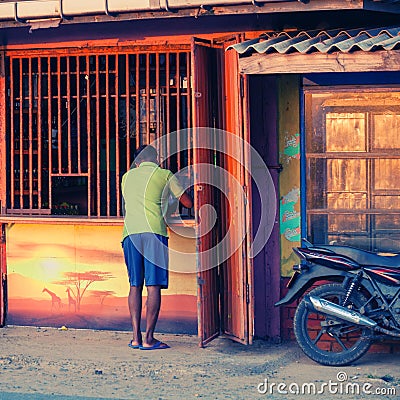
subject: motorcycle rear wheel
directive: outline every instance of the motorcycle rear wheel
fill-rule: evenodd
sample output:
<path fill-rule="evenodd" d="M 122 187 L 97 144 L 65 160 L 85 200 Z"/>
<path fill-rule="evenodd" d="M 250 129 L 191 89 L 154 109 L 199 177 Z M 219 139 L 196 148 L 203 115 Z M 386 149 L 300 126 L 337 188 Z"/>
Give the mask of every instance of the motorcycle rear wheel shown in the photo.
<path fill-rule="evenodd" d="M 338 366 L 347 365 L 357 360 L 367 352 L 372 343 L 372 333 L 370 329 L 362 326 L 358 326 L 349 322 L 341 320 L 337 318 L 324 315 L 313 310 L 308 309 L 304 300 L 302 300 L 297 308 L 294 319 L 294 330 L 297 341 L 304 353 L 310 358 L 320 364 L 331 366 Z M 327 284 L 318 287 L 311 291 L 310 295 L 316 296 L 341 305 L 346 295 L 346 289 L 340 284 Z M 367 300 L 364 295 L 356 291 L 350 297 L 347 306 L 356 312 L 365 304 Z M 366 308 L 367 312 L 369 308 L 367 304 Z"/>

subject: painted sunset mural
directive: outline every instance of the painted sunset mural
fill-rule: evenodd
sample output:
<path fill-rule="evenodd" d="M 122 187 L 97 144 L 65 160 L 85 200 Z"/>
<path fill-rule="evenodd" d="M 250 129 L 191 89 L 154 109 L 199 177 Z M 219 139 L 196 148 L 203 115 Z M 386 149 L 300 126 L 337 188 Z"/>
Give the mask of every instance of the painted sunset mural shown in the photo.
<path fill-rule="evenodd" d="M 19 224 L 8 227 L 7 234 L 8 324 L 58 327 L 63 326 L 79 328 L 131 330 L 127 300 L 129 285 L 120 242 L 121 236 L 121 227 L 117 226 L 39 225 Z M 196 307 L 196 291 L 195 274 L 170 272 L 170 288 L 164 291 L 158 327 L 160 332 L 196 333 L 197 324 Z M 169 246 L 173 247 L 176 239 L 181 247 L 183 242 L 172 234 Z M 170 266 L 185 261 L 171 255 Z M 186 247 L 194 246 L 193 240 L 187 240 Z"/>

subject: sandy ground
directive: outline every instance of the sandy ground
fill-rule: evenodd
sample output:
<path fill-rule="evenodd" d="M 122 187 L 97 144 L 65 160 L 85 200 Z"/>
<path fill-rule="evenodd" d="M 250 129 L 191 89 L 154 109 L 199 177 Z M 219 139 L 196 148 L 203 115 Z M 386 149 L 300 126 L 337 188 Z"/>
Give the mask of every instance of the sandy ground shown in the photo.
<path fill-rule="evenodd" d="M 197 336 L 159 334 L 158 338 L 168 343 L 172 347 L 166 350 L 148 351 L 134 350 L 127 347 L 131 333 L 115 331 L 69 330 L 65 331 L 49 328 L 17 327 L 0 328 L 0 399 L 7 399 L 7 393 L 30 394 L 29 399 L 47 399 L 47 394 L 106 399 L 260 399 L 316 398 L 339 399 L 365 398 L 372 399 L 400 399 L 400 354 L 369 354 L 353 365 L 339 368 L 323 367 L 306 358 L 295 343 L 276 345 L 260 341 L 247 347 L 227 339 L 218 338 L 202 349 L 197 346 Z M 302 389 L 304 383 L 314 386 L 317 390 L 323 390 L 323 394 L 314 394 L 306 386 Z M 284 391 L 296 391 L 297 386 L 303 395 L 287 395 Z M 345 383 L 353 383 L 353 389 L 344 387 Z M 361 396 L 356 395 L 357 386 Z M 372 394 L 363 394 L 364 389 Z M 326 386 L 332 381 L 331 387 Z M 340 387 L 342 380 L 342 394 Z"/>

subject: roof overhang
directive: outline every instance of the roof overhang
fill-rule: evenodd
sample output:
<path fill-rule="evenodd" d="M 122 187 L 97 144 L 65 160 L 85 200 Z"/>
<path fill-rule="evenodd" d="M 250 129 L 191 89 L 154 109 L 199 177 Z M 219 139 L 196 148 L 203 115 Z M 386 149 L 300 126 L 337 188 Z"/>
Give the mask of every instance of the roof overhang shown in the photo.
<path fill-rule="evenodd" d="M 239 55 L 239 69 L 242 74 L 312 73 L 343 72 L 400 71 L 400 27 L 390 27 L 392 28 L 363 30 L 335 31 L 292 32 L 268 33 L 258 38 L 246 41 L 230 47 L 228 51 L 236 50 Z"/>
<path fill-rule="evenodd" d="M 400 0 L 263 0 L 205 0 L 201 1 L 195 0 L 137 0 L 133 1 L 115 0 L 94 0 L 78 2 L 74 0 L 33 0 L 29 1 L 0 2 L 0 28 L 12 28 L 27 25 L 43 24 L 44 21 L 53 21 L 52 26 L 57 24 L 95 23 L 150 19 L 188 17 L 200 17 L 226 15 L 261 14 L 348 10 L 355 10 L 374 11 L 386 13 L 400 13 Z"/>
<path fill-rule="evenodd" d="M 346 72 L 366 72 L 389 71 L 400 71 L 400 50 L 393 50 L 391 51 L 385 51 L 346 53 L 337 52 L 330 54 L 326 54 L 318 53 L 309 55 L 299 54 L 274 54 L 264 55 L 258 54 L 248 57 L 239 59 L 239 72 L 245 74 L 263 74 L 296 73 L 298 74 L 307 73 Z"/>

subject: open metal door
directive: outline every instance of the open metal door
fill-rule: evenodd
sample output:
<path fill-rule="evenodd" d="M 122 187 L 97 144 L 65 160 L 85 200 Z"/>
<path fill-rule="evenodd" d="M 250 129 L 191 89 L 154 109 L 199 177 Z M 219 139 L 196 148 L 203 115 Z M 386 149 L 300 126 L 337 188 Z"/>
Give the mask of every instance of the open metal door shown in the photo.
<path fill-rule="evenodd" d="M 0 214 L 5 213 L 6 207 L 7 188 L 6 183 L 6 136 L 6 77 L 5 54 L 4 52 L 0 52 L 0 165 L 4 167 L 0 171 Z M 0 327 L 4 326 L 6 318 L 7 303 L 6 264 L 6 224 L 0 224 Z"/>
<path fill-rule="evenodd" d="M 214 162 L 213 139 L 213 133 L 212 129 L 215 125 L 215 86 L 213 82 L 215 75 L 215 51 L 209 42 L 193 38 L 192 43 L 192 88 L 193 110 L 193 151 L 194 167 L 194 199 L 196 230 L 196 258 L 198 290 L 198 333 L 200 341 L 199 345 L 202 346 L 220 334 L 219 270 L 215 248 L 218 238 L 217 224 L 212 219 L 212 214 L 209 207 L 215 207 L 215 185 L 213 181 L 214 175 L 211 169 Z"/>
<path fill-rule="evenodd" d="M 252 264 L 248 256 L 251 237 L 249 211 L 250 182 L 248 134 L 246 114 L 246 81 L 239 75 L 237 53 L 224 51 L 226 47 L 240 38 L 223 41 L 214 46 L 209 42 L 194 38 L 192 44 L 192 71 L 194 146 L 195 200 L 197 237 L 198 313 L 198 330 L 201 347 L 221 333 L 244 344 L 251 344 L 253 332 L 253 305 Z M 206 128 L 223 128 L 230 133 L 222 135 L 220 130 L 215 131 Z"/>
<path fill-rule="evenodd" d="M 223 124 L 224 130 L 228 132 L 224 137 L 224 154 L 221 160 L 222 168 L 227 171 L 225 184 L 227 185 L 226 196 L 222 197 L 220 208 L 224 231 L 222 235 L 230 238 L 229 253 L 223 265 L 221 276 L 222 281 L 221 290 L 222 329 L 224 334 L 235 340 L 245 344 L 252 344 L 254 311 L 253 302 L 253 267 L 249 252 L 251 242 L 250 193 L 251 186 L 249 133 L 247 117 L 247 81 L 246 76 L 240 76 L 238 68 L 238 56 L 236 52 L 230 51 L 225 51 L 226 47 L 239 42 L 241 37 L 237 36 L 223 43 L 224 56 L 222 67 L 222 75 L 224 108 L 223 113 L 224 117 Z"/>

